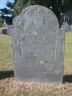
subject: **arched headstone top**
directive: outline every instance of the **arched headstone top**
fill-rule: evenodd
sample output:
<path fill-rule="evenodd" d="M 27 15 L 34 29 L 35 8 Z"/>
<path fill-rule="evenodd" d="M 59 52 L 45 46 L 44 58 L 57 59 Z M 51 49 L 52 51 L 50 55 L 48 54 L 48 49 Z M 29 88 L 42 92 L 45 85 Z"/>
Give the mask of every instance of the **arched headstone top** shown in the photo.
<path fill-rule="evenodd" d="M 20 31 L 24 29 L 25 30 L 29 29 L 28 28 L 33 26 L 33 24 L 36 26 L 40 27 L 45 26 L 47 26 L 49 31 L 50 29 L 52 33 L 53 32 L 55 32 L 53 31 L 59 29 L 59 24 L 57 18 L 53 12 L 49 9 L 45 7 L 37 5 L 34 6 L 32 6 L 27 8 L 21 12 L 16 21 L 16 23 L 15 28 L 20 30 Z"/>
<path fill-rule="evenodd" d="M 5 19 L 4 21 L 4 25 L 3 23 L 2 27 L 6 27 L 7 29 L 8 25 L 6 23 Z"/>

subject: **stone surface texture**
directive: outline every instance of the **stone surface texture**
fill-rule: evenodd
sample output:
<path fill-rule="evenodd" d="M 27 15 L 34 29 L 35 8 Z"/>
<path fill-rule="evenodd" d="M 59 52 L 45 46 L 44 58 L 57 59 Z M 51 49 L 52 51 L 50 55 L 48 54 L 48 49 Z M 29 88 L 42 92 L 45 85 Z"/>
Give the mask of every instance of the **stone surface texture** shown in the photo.
<path fill-rule="evenodd" d="M 0 34 L 6 34 L 7 36 L 7 28 L 6 27 L 2 27 L 1 29 L 0 27 Z"/>
<path fill-rule="evenodd" d="M 63 25 L 60 27 L 65 29 L 65 25 Z"/>
<path fill-rule="evenodd" d="M 7 28 L 2 28 L 2 33 L 7 35 Z"/>
<path fill-rule="evenodd" d="M 1 27 L 0 30 L 0 34 L 3 34 L 2 29 Z"/>
<path fill-rule="evenodd" d="M 65 32 L 69 32 L 69 26 L 66 22 L 65 25 Z"/>
<path fill-rule="evenodd" d="M 6 23 L 1 26 L 7 28 L 8 26 Z"/>
<path fill-rule="evenodd" d="M 10 36 L 10 31 L 11 29 L 15 29 L 15 24 L 17 17 L 18 16 L 15 16 L 12 21 L 12 25 L 9 25 L 7 29 L 7 35 Z"/>
<path fill-rule="evenodd" d="M 12 21 L 12 25 L 16 26 L 15 25 L 15 23 L 18 16 L 15 16 Z"/>
<path fill-rule="evenodd" d="M 70 25 L 70 32 L 72 32 L 72 25 Z"/>
<path fill-rule="evenodd" d="M 57 19 L 54 13 L 49 9 L 45 7 L 37 5 L 35 5 L 27 8 L 21 12 L 16 21 L 15 27 L 14 31 L 12 28 L 11 33 L 11 41 L 12 51 L 13 59 L 14 73 L 16 81 L 23 82 L 32 82 L 49 83 L 55 83 L 59 84 L 62 83 L 63 79 L 63 70 L 64 52 L 64 45 L 65 35 L 64 37 L 65 32 L 64 29 L 59 29 L 59 24 Z"/>
<path fill-rule="evenodd" d="M 12 25 L 9 25 L 7 29 L 7 35 L 10 36 L 10 30 L 16 28 Z"/>

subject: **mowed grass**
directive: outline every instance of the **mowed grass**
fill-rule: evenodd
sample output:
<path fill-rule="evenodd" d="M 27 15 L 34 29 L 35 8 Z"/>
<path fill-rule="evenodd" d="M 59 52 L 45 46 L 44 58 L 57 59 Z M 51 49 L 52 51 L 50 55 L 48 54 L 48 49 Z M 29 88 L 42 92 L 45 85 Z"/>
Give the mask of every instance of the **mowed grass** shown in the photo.
<path fill-rule="evenodd" d="M 5 35 L 0 35 L 0 71 L 9 71 L 13 70 L 12 63 L 12 59 L 11 48 L 10 41 L 10 37 L 9 37 Z"/>
<path fill-rule="evenodd" d="M 31 83 L 25 82 L 27 83 L 21 83 L 15 82 L 13 70 L 12 57 L 11 50 L 10 37 L 5 35 L 0 35 L 0 96 L 72 96 L 72 33 L 68 32 L 70 33 L 66 33 L 65 36 L 65 47 L 64 62 L 64 75 L 63 84 L 58 85 L 54 84 L 42 84 L 33 82 Z"/>

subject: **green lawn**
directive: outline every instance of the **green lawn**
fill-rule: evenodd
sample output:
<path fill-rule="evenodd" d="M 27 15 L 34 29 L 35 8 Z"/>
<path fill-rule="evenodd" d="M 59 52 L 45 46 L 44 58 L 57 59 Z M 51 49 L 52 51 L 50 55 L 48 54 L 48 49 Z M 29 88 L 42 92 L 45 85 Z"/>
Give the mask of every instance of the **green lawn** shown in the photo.
<path fill-rule="evenodd" d="M 21 83 L 15 82 L 14 77 L 13 69 L 12 58 L 11 50 L 10 37 L 5 35 L 0 35 L 0 96 L 72 96 L 72 33 L 68 32 L 70 33 L 66 33 L 65 36 L 65 48 L 64 63 L 64 79 L 63 84 L 58 85 L 52 84 L 42 84 L 33 82 L 31 83 Z"/>

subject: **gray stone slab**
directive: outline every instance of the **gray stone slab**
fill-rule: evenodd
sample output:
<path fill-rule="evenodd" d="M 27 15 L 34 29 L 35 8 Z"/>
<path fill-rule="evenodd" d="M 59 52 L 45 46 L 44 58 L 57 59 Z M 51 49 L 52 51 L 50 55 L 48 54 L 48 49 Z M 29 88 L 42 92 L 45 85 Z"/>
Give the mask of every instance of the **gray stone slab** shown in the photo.
<path fill-rule="evenodd" d="M 2 29 L 1 27 L 0 30 L 0 34 L 3 34 Z"/>
<path fill-rule="evenodd" d="M 70 32 L 72 32 L 72 24 L 70 27 Z"/>
<path fill-rule="evenodd" d="M 7 29 L 7 35 L 10 36 L 10 30 L 15 28 L 15 26 L 13 25 L 9 25 Z"/>
<path fill-rule="evenodd" d="M 69 32 L 69 26 L 66 22 L 65 25 L 63 25 L 60 27 L 65 29 L 65 32 Z"/>
<path fill-rule="evenodd" d="M 4 24 L 1 26 L 7 28 L 8 26 L 5 21 L 4 19 Z"/>
<path fill-rule="evenodd" d="M 65 25 L 63 25 L 60 27 L 65 29 Z"/>
<path fill-rule="evenodd" d="M 59 29 L 59 24 L 57 19 L 54 13 L 49 9 L 45 7 L 36 5 L 37 6 L 32 6 L 27 8 L 21 12 L 16 21 L 16 25 L 14 30 L 12 29 L 10 33 L 11 37 L 12 54 L 13 58 L 14 73 L 16 81 L 25 82 L 32 82 L 49 83 L 55 83 L 59 84 L 62 83 L 63 79 L 63 70 L 64 52 L 64 45 L 65 35 L 64 37 L 65 32 L 64 29 Z"/>
<path fill-rule="evenodd" d="M 16 26 L 15 25 L 15 23 L 18 16 L 15 16 L 12 21 L 12 25 Z"/>
<path fill-rule="evenodd" d="M 9 25 L 7 29 L 7 35 L 10 36 L 10 30 L 15 28 L 15 24 L 17 17 L 18 16 L 15 16 L 12 21 L 12 25 Z"/>
<path fill-rule="evenodd" d="M 65 25 L 65 32 L 69 32 L 69 26 L 66 22 Z"/>
<path fill-rule="evenodd" d="M 2 33 L 7 35 L 7 28 L 2 28 Z"/>

